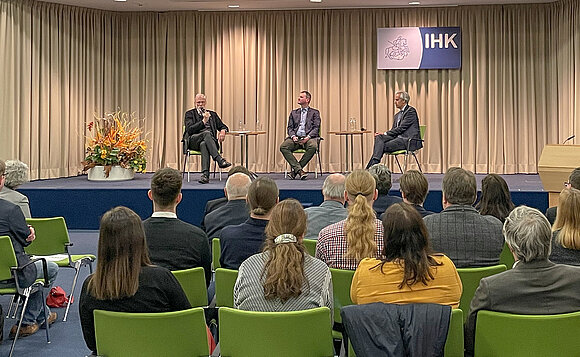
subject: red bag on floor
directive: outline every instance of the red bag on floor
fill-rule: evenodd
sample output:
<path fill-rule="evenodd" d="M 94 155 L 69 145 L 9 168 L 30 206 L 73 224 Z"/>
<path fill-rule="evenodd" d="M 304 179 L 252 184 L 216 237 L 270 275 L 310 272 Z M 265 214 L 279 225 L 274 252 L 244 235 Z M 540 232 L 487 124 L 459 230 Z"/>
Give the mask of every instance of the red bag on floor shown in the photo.
<path fill-rule="evenodd" d="M 64 290 L 59 286 L 54 286 L 50 291 L 48 296 L 47 297 L 46 302 L 49 307 L 53 307 L 56 308 L 60 307 L 64 307 L 68 304 L 68 299 L 66 294 Z M 73 302 L 71 299 L 71 303 Z"/>

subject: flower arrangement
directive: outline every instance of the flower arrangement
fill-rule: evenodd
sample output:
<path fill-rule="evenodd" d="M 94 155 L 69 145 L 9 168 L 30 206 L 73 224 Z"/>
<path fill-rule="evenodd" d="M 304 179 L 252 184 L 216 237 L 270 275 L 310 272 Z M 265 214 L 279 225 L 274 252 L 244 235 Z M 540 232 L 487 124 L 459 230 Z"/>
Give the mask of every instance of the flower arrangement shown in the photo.
<path fill-rule="evenodd" d="M 145 140 L 140 139 L 144 131 L 136 125 L 138 121 L 134 113 L 129 114 L 120 110 L 112 113 L 106 113 L 104 118 L 99 118 L 95 115 L 94 121 L 90 122 L 87 127 L 88 131 L 92 133 L 92 137 L 87 137 L 88 140 L 85 160 L 81 163 L 84 165 L 83 172 L 98 165 L 105 167 L 105 176 L 108 177 L 112 166 L 117 165 L 128 169 L 132 169 L 136 172 L 144 172 L 146 167 L 146 160 L 145 156 L 146 146 Z"/>

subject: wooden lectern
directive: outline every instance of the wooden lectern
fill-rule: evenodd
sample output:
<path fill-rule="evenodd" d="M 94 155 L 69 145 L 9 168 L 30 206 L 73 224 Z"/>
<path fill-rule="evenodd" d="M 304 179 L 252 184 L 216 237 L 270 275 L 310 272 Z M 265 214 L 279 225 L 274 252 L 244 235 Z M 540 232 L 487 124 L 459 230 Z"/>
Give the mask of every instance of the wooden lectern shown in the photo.
<path fill-rule="evenodd" d="M 575 168 L 580 167 L 580 145 L 556 145 L 552 144 L 544 147 L 538 163 L 538 169 L 541 180 L 545 190 L 549 192 L 549 206 L 557 206 L 559 194 L 564 187 L 563 183 L 568 180 L 569 175 Z"/>

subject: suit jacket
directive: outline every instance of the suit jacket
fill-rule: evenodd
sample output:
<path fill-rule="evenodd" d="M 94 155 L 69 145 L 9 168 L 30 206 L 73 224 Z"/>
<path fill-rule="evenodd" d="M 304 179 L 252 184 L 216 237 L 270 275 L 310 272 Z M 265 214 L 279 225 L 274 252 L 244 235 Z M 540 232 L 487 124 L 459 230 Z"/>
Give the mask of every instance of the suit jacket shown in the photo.
<path fill-rule="evenodd" d="M 488 277 L 481 279 L 480 283 L 471 302 L 470 310 L 465 324 L 465 344 L 467 355 L 472 355 L 474 346 L 474 335 L 478 310 L 487 310 L 517 314 L 556 314 L 580 311 L 580 267 L 555 264 L 548 260 L 541 260 L 526 263 L 522 261 L 518 262 L 513 269 Z"/>
<path fill-rule="evenodd" d="M 222 229 L 227 226 L 240 224 L 246 221 L 249 217 L 249 207 L 247 204 L 245 199 L 238 199 L 236 200 L 231 200 L 221 207 L 209 213 L 205 218 L 203 224 L 210 243 L 213 238 L 219 237 Z"/>
<path fill-rule="evenodd" d="M 32 243 L 27 241 L 26 240 L 30 233 L 30 230 L 25 220 L 25 218 L 20 208 L 16 205 L 6 200 L 0 199 L 0 236 L 9 236 L 11 240 L 13 247 L 19 266 L 22 266 L 30 261 L 29 256 L 25 253 L 24 248 Z M 19 282 L 23 288 L 29 286 L 34 282 L 36 275 L 36 268 L 34 264 L 31 264 L 18 275 Z"/>
<path fill-rule="evenodd" d="M 200 133 L 205 129 L 205 125 L 202 117 L 198 112 L 196 108 L 194 108 L 185 112 L 185 130 L 183 138 L 184 146 L 185 151 L 189 142 L 189 136 Z M 207 110 L 210 114 L 209 123 L 211 128 L 210 132 L 217 145 L 218 141 L 216 134 L 218 130 L 219 131 L 224 130 L 229 131 L 229 129 L 222 121 L 218 114 L 215 111 Z"/>
<path fill-rule="evenodd" d="M 0 191 L 0 199 L 3 199 L 13 203 L 19 206 L 23 213 L 26 218 L 31 218 L 31 215 L 29 206 L 29 202 L 28 197 L 17 191 L 11 189 L 5 186 L 4 185 Z"/>
<path fill-rule="evenodd" d="M 305 209 L 307 216 L 307 231 L 304 238 L 317 240 L 319 232 L 328 225 L 341 221 L 347 218 L 348 212 L 346 208 L 338 201 L 329 200 L 324 202 L 319 206 L 310 207 Z"/>
<path fill-rule="evenodd" d="M 427 216 L 436 213 L 431 211 L 426 210 L 423 206 L 415 204 L 413 204 L 413 206 L 423 218 Z M 380 216 L 380 217 L 381 222 L 384 216 L 384 211 Z"/>
<path fill-rule="evenodd" d="M 319 137 L 320 122 L 321 122 L 319 111 L 313 108 L 309 107 L 307 113 L 305 125 L 305 136 L 309 136 L 311 138 L 315 138 Z M 300 125 L 301 115 L 301 107 L 291 111 L 289 116 L 287 128 L 288 138 L 295 136 Z"/>
<path fill-rule="evenodd" d="M 264 233 L 268 220 L 249 217 L 243 224 L 227 226 L 223 228 L 220 234 L 220 242 L 221 250 L 220 263 L 223 268 L 229 269 L 238 270 L 242 262 L 253 255 L 261 252 L 265 237 Z"/>
<path fill-rule="evenodd" d="M 402 112 L 402 117 L 399 121 L 399 113 L 396 114 L 394 120 L 392 128 L 386 134 L 394 139 L 397 138 L 403 139 L 405 143 L 406 148 L 409 138 L 420 139 L 420 131 L 418 115 L 414 107 L 407 105 Z M 412 151 L 416 150 L 424 146 L 421 140 L 411 140 L 409 148 Z"/>
<path fill-rule="evenodd" d="M 499 219 L 488 215 L 480 215 L 476 209 L 468 205 L 451 205 L 438 214 L 432 214 L 423 218 L 428 230 L 432 247 L 435 252 L 441 252 L 448 256 L 458 268 L 491 266 L 499 264 L 499 257 L 504 245 L 504 238 L 502 232 L 503 224 Z"/>
<path fill-rule="evenodd" d="M 204 220 L 205 222 L 205 217 L 211 212 L 224 205 L 228 202 L 227 197 L 221 197 L 216 199 L 207 201 L 205 208 L 204 214 L 202 218 L 201 229 L 205 231 Z"/>
<path fill-rule="evenodd" d="M 379 194 L 377 198 L 373 203 L 373 209 L 375 210 L 377 218 L 381 217 L 384 212 L 392 205 L 396 203 L 402 202 L 402 198 L 398 196 L 390 195 L 386 194 L 388 195 Z"/>
<path fill-rule="evenodd" d="M 551 225 L 553 225 L 555 221 L 557 214 L 557 206 L 553 206 L 555 207 L 549 207 L 546 212 L 546 214 L 545 214 Z"/>

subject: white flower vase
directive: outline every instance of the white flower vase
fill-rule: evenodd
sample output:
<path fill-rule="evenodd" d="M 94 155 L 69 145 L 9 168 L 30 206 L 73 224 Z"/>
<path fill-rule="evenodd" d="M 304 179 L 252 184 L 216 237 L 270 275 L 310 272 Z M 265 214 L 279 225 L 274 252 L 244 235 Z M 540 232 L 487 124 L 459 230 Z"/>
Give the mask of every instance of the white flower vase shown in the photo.
<path fill-rule="evenodd" d="M 88 181 L 117 181 L 130 180 L 134 179 L 134 170 L 121 167 L 122 166 L 113 166 L 110 171 L 107 178 L 105 174 L 105 170 L 104 166 L 96 166 L 88 170 Z"/>

